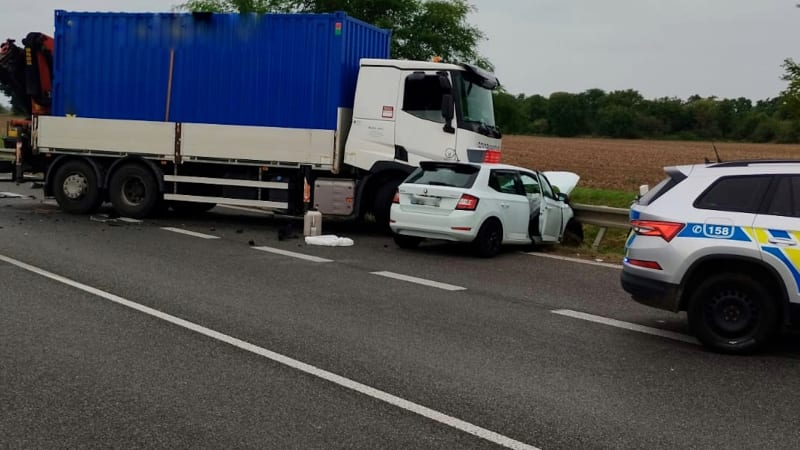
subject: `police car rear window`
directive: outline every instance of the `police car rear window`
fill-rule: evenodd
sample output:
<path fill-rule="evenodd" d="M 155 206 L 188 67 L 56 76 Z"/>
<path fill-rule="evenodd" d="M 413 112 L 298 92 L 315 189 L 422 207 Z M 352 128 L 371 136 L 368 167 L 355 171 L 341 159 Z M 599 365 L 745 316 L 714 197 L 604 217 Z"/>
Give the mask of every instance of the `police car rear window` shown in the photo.
<path fill-rule="evenodd" d="M 480 170 L 479 168 L 474 166 L 461 164 L 448 164 L 424 164 L 412 173 L 405 182 L 413 184 L 418 184 L 433 185 L 464 188 L 471 188 Z"/>
<path fill-rule="evenodd" d="M 755 213 L 759 211 L 767 189 L 773 176 L 765 176 L 739 176 L 723 177 L 718 180 L 702 194 L 698 198 L 694 204 L 695 208 L 724 211 L 751 213 Z"/>
<path fill-rule="evenodd" d="M 676 186 L 688 176 L 676 170 L 671 170 L 667 172 L 668 177 L 663 180 L 644 195 L 637 202 L 639 205 L 646 206 L 650 204 Z"/>

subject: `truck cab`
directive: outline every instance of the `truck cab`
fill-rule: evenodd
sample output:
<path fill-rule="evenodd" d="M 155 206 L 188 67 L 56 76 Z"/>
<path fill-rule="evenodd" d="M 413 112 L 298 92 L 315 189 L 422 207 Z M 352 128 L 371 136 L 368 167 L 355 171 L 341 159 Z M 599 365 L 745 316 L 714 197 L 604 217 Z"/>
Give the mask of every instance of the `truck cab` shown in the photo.
<path fill-rule="evenodd" d="M 346 143 L 344 161 L 346 165 L 374 172 L 376 163 L 391 161 L 413 167 L 426 160 L 467 161 L 467 149 L 500 149 L 501 135 L 495 123 L 492 90 L 499 85 L 495 76 L 475 66 L 403 60 L 363 59 L 361 63 L 352 115 L 352 124 Z"/>

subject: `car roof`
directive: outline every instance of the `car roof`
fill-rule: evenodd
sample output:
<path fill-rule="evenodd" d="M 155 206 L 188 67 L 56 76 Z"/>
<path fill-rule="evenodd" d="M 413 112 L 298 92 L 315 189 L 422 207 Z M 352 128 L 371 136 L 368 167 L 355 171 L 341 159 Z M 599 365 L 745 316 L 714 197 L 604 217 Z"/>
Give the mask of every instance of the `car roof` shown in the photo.
<path fill-rule="evenodd" d="M 425 161 L 424 164 L 437 165 L 443 166 L 448 165 L 454 165 L 471 166 L 483 169 L 515 170 L 514 171 L 520 170 L 532 172 L 538 172 L 534 169 L 532 169 L 508 164 L 496 163 L 485 163 L 453 161 Z"/>
<path fill-rule="evenodd" d="M 704 164 L 679 165 L 675 166 L 665 167 L 665 171 L 679 171 L 689 176 L 707 176 L 772 174 L 784 172 L 795 173 L 800 173 L 800 159 L 775 160 L 761 159 L 750 159 L 748 160 L 742 160 L 719 162 L 712 162 Z"/>

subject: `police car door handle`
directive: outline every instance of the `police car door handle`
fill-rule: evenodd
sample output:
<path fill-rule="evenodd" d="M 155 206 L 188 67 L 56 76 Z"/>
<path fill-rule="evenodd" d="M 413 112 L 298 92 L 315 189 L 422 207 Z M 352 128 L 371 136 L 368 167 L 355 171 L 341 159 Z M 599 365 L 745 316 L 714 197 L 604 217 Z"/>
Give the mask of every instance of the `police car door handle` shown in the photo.
<path fill-rule="evenodd" d="M 768 241 L 769 243 L 780 246 L 797 246 L 797 242 L 793 241 L 792 239 L 782 238 L 770 238 Z"/>

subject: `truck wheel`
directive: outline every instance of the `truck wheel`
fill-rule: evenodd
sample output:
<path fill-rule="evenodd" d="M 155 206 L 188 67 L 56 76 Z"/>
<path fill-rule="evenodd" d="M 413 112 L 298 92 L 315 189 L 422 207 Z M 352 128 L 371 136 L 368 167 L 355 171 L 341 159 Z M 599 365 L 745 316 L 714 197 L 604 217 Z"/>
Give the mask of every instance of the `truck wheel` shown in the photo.
<path fill-rule="evenodd" d="M 484 258 L 488 258 L 496 256 L 500 252 L 503 238 L 503 231 L 501 223 L 496 218 L 490 218 L 485 221 L 481 227 L 473 243 L 474 250 L 477 256 Z"/>
<path fill-rule="evenodd" d="M 155 209 L 160 199 L 160 194 L 157 181 L 151 170 L 139 164 L 125 164 L 114 173 L 109 186 L 109 194 L 111 202 L 115 209 L 121 216 L 139 219 L 149 216 Z"/>
<path fill-rule="evenodd" d="M 396 191 L 402 180 L 398 179 L 390 179 L 380 186 L 376 193 L 373 207 L 373 211 L 378 229 L 381 231 L 388 233 L 391 231 L 389 223 L 390 219 L 390 214 L 393 198 Z"/>
<path fill-rule="evenodd" d="M 412 249 L 418 247 L 421 242 L 422 242 L 422 238 L 411 236 L 396 234 L 394 234 L 393 239 L 397 246 L 404 249 Z"/>
<path fill-rule="evenodd" d="M 170 201 L 170 206 L 176 214 L 189 216 L 206 212 L 216 207 L 216 204 L 212 203 L 182 202 L 184 201 Z"/>
<path fill-rule="evenodd" d="M 768 342 L 778 332 L 779 318 L 778 307 L 769 292 L 762 284 L 743 274 L 727 273 L 712 276 L 697 287 L 690 298 L 688 308 L 688 319 L 691 330 L 706 347 L 718 352 L 732 354 L 743 354 L 752 352 Z"/>
<path fill-rule="evenodd" d="M 95 211 L 103 203 L 99 190 L 97 176 L 91 165 L 84 161 L 78 160 L 72 160 L 65 163 L 56 170 L 53 183 L 53 193 L 60 207 L 64 212 L 72 214 L 85 214 Z"/>

